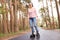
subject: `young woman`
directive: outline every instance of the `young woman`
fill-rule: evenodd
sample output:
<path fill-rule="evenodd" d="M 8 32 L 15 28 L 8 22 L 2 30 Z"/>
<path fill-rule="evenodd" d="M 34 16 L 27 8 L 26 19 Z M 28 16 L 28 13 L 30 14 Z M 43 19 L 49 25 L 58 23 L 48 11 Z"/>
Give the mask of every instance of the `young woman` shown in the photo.
<path fill-rule="evenodd" d="M 30 26 L 32 31 L 32 35 L 29 37 L 35 37 L 34 30 L 34 26 L 36 30 L 36 36 L 38 37 L 39 36 L 40 37 L 37 26 L 36 21 L 37 16 L 36 9 L 34 8 L 32 3 L 29 3 L 28 8 L 28 14 Z"/>

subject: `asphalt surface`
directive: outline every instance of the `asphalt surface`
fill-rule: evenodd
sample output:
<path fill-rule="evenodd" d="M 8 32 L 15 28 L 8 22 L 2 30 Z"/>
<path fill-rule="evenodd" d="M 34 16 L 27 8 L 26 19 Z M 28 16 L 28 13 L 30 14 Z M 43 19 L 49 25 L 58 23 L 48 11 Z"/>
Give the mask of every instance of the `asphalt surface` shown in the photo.
<path fill-rule="evenodd" d="M 31 32 L 23 35 L 21 36 L 19 36 L 15 38 L 9 39 L 10 40 L 60 40 L 60 31 L 50 30 L 45 30 L 41 28 L 37 28 L 39 29 L 40 37 L 41 38 L 34 37 L 36 38 L 30 38 Z"/>

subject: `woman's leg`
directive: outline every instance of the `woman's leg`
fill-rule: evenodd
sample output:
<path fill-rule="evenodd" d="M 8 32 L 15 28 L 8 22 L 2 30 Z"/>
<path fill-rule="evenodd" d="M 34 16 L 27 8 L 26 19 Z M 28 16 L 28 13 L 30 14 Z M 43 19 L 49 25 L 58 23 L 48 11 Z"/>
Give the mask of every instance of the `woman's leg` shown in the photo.
<path fill-rule="evenodd" d="M 29 21 L 32 32 L 33 35 L 34 33 L 33 23 L 33 19 L 31 18 L 30 17 Z"/>
<path fill-rule="evenodd" d="M 33 18 L 33 23 L 37 33 L 38 33 L 38 29 L 36 21 L 36 18 Z"/>
<path fill-rule="evenodd" d="M 34 26 L 36 30 L 36 35 L 39 39 L 40 38 L 40 34 L 39 34 L 37 25 L 36 20 L 36 18 L 33 19 Z"/>
<path fill-rule="evenodd" d="M 33 38 L 31 37 L 35 38 L 34 30 L 33 25 L 33 19 L 31 18 L 30 17 L 29 21 L 32 32 L 32 35 L 30 35 L 30 38 Z"/>

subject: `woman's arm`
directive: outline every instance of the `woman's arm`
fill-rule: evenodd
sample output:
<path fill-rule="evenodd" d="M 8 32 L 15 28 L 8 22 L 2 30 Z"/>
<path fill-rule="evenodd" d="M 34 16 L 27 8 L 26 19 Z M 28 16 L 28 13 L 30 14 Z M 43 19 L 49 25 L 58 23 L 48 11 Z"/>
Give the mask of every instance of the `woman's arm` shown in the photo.
<path fill-rule="evenodd" d="M 37 18 L 38 18 L 36 9 L 34 7 L 35 12 L 34 10 L 36 17 Z"/>

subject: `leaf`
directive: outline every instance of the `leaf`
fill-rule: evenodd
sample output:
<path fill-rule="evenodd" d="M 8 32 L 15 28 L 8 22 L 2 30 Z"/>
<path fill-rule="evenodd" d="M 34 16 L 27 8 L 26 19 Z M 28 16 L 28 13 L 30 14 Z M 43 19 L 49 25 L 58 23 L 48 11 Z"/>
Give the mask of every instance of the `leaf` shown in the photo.
<path fill-rule="evenodd" d="M 6 13 L 5 7 L 4 9 L 1 5 L 0 7 L 0 14 L 2 14 Z"/>
<path fill-rule="evenodd" d="M 28 3 L 32 1 L 30 0 L 23 0 Z"/>

